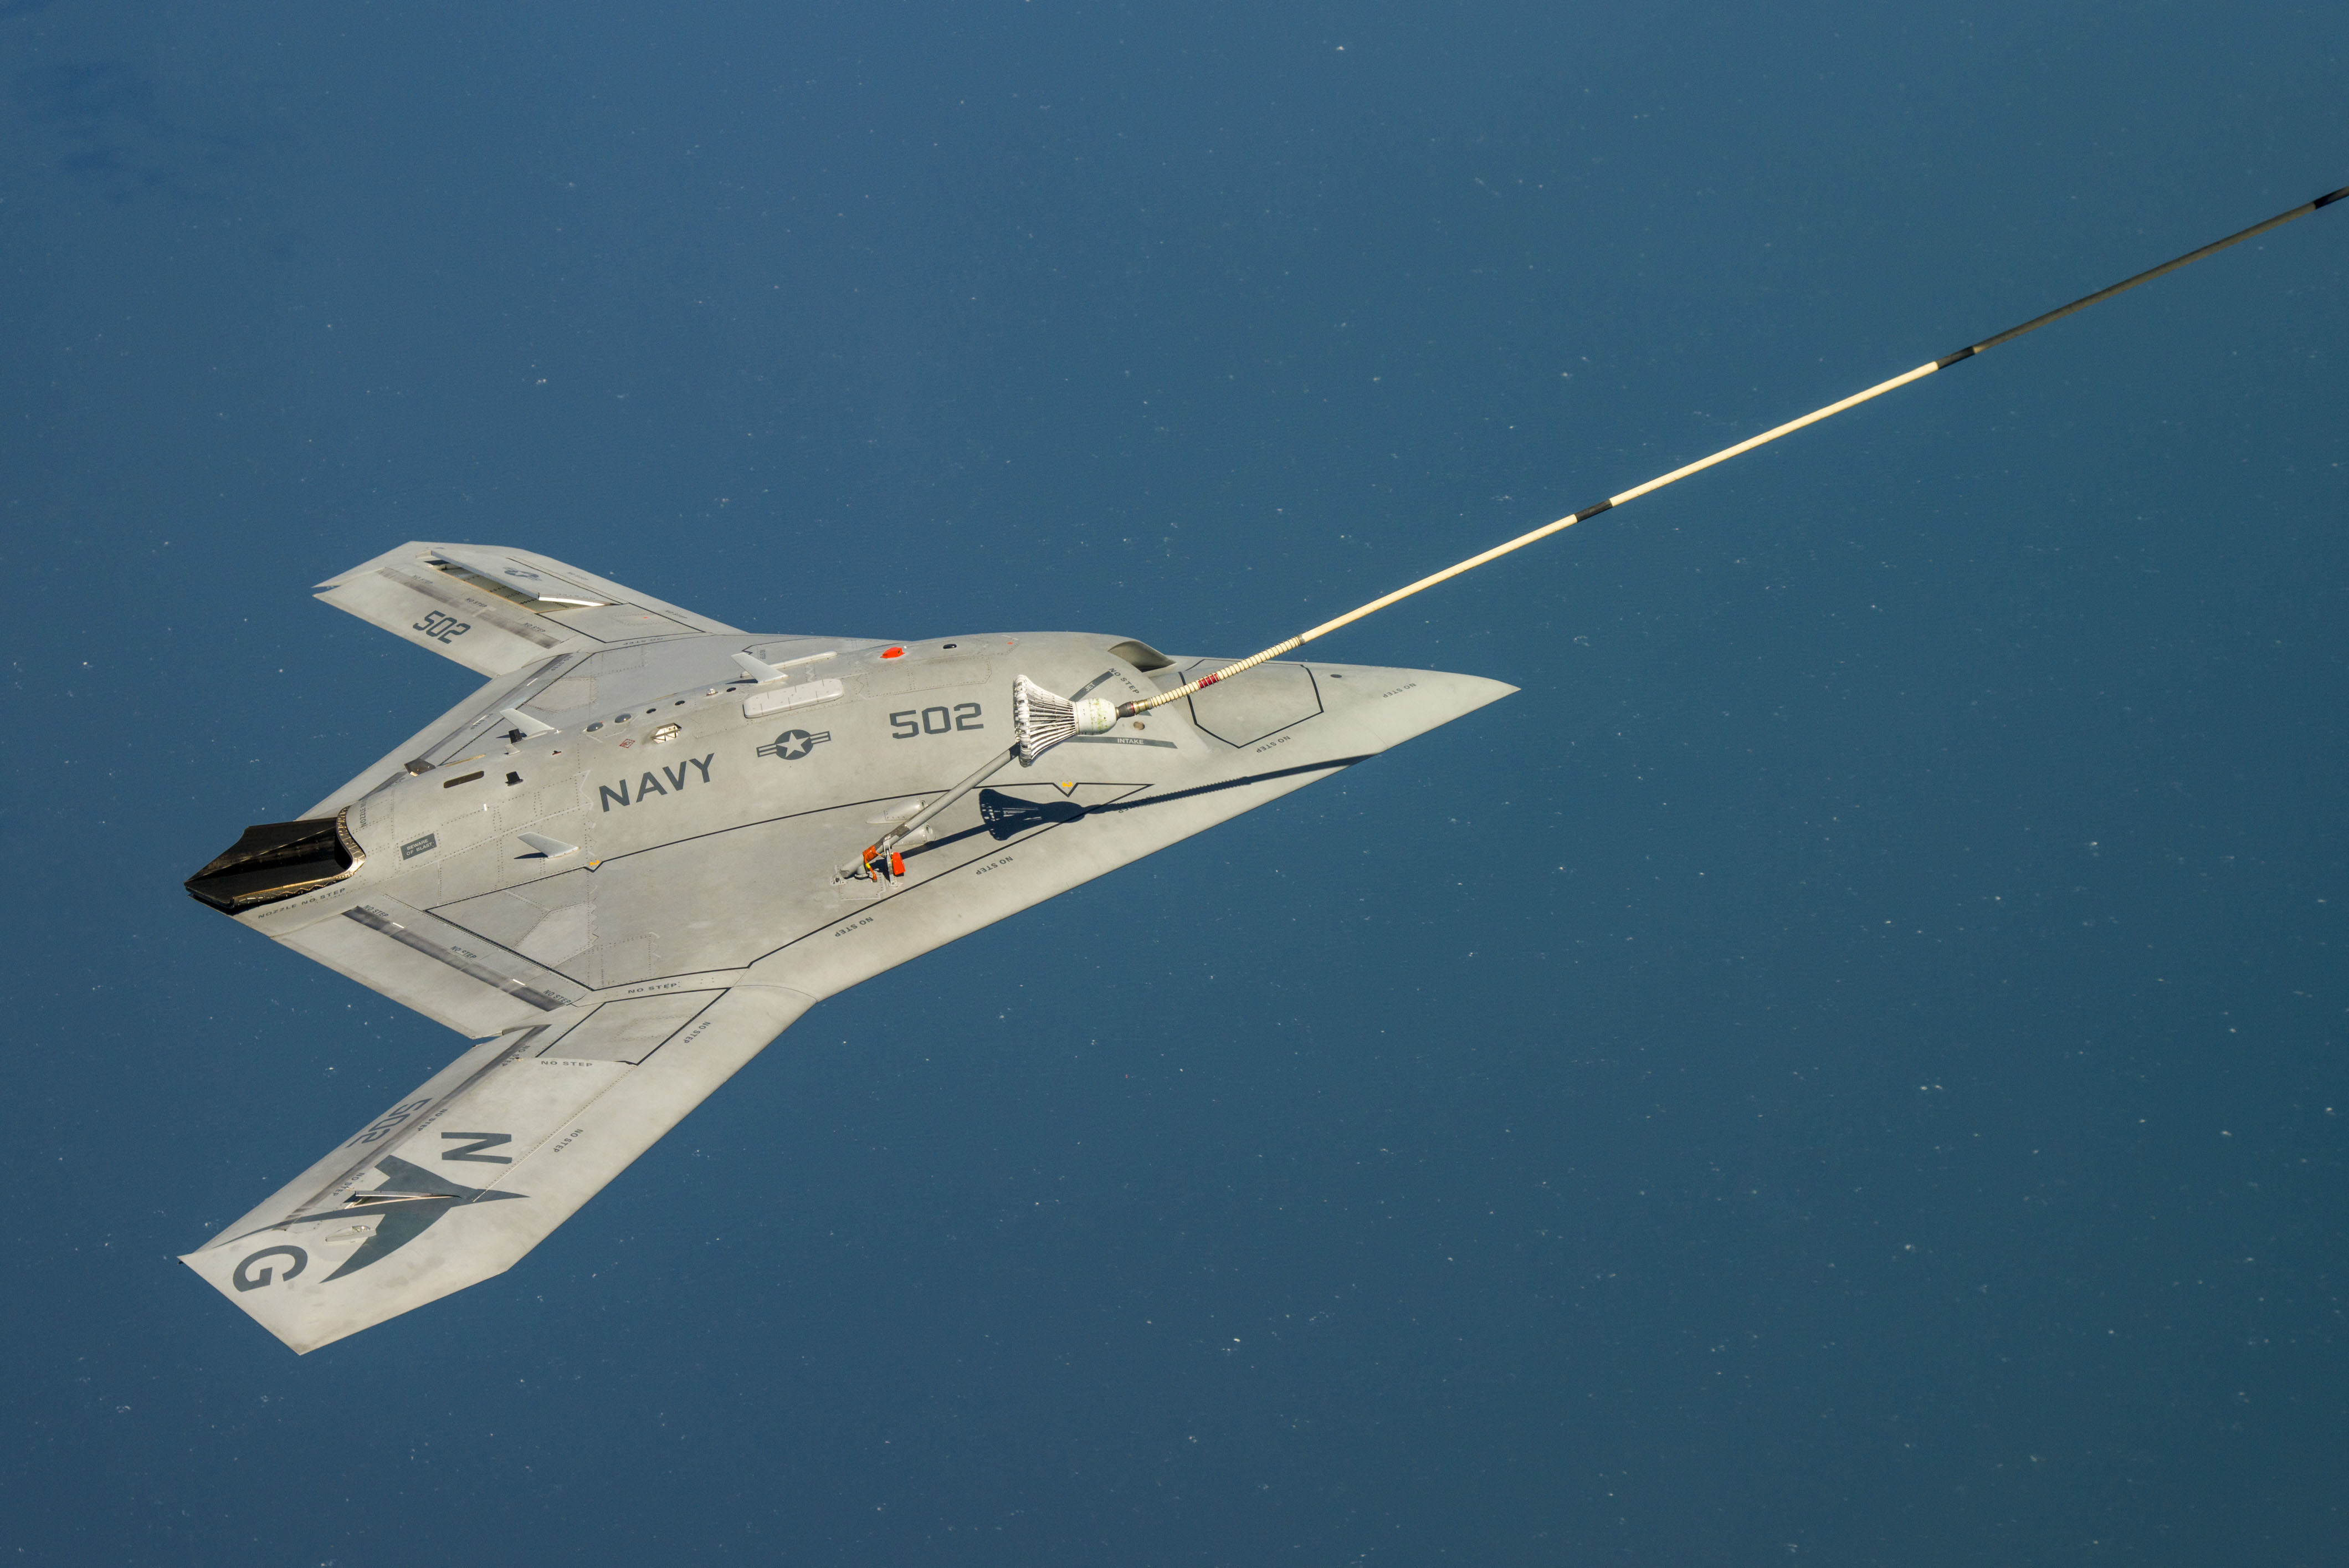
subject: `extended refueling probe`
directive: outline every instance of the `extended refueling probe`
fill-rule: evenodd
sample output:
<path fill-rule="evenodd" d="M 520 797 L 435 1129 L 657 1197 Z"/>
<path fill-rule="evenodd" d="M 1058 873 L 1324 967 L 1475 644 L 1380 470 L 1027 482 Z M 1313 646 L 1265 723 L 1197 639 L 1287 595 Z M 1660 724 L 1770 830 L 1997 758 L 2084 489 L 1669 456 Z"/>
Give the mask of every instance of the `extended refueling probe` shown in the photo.
<path fill-rule="evenodd" d="M 841 879 L 892 880 L 905 874 L 905 859 L 896 847 L 959 799 L 1015 762 L 1033 760 L 1052 745 L 1079 733 L 1102 733 L 1116 722 L 1115 712 L 1105 700 L 1065 700 L 1039 687 L 1023 674 L 1016 679 L 1014 695 L 1015 742 L 1004 752 L 989 756 L 978 768 L 939 797 L 914 812 L 863 851 L 857 861 L 840 867 L 834 874 Z"/>
<path fill-rule="evenodd" d="M 2349 197 L 2348 185 L 2213 243 L 1958 350 L 1566 516 L 1420 580 L 1188 684 L 1144 700 L 1124 702 L 1114 708 L 1114 718 L 1130 718 L 1184 698 L 1280 656 L 1396 602 L 1628 502 L 1973 357 L 2235 244 Z M 1073 733 L 1102 733 L 1110 725 L 1104 722 L 1099 729 L 1079 728 Z"/>
<path fill-rule="evenodd" d="M 1015 760 L 1033 761 L 1051 746 L 1073 736 L 1106 733 L 1120 719 L 1131 719 L 1247 671 L 1402 599 L 1643 495 L 1965 360 L 2179 268 L 2349 197 L 2347 185 L 2236 233 L 1701 459 L 1506 542 L 1197 680 L 1150 698 L 1116 704 L 1092 699 L 1072 701 L 1050 693 L 1020 675 L 1015 687 L 1016 744 L 866 849 L 858 862 L 841 868 L 841 875 L 883 879 L 905 874 L 895 847 L 907 835 Z"/>

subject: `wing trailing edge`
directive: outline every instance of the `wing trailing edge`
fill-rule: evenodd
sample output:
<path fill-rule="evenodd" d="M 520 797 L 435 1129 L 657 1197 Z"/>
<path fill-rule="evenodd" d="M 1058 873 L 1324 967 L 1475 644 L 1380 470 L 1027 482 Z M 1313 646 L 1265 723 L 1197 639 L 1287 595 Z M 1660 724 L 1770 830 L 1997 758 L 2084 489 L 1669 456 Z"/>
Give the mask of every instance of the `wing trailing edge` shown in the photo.
<path fill-rule="evenodd" d="M 316 597 L 489 677 L 506 676 L 559 655 L 680 637 L 731 633 L 731 627 L 543 556 L 501 546 L 441 545 L 420 541 L 405 544 L 320 585 Z"/>

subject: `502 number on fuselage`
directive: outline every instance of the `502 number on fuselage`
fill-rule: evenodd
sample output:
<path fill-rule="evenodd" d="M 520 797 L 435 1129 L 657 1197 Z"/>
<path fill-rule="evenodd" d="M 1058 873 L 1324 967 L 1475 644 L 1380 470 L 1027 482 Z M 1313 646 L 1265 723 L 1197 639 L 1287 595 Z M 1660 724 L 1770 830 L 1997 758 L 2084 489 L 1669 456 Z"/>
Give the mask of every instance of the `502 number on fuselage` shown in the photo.
<path fill-rule="evenodd" d="M 964 702 L 951 706 L 939 705 L 916 710 L 905 710 L 891 713 L 892 738 L 900 740 L 983 729 L 980 703 Z"/>

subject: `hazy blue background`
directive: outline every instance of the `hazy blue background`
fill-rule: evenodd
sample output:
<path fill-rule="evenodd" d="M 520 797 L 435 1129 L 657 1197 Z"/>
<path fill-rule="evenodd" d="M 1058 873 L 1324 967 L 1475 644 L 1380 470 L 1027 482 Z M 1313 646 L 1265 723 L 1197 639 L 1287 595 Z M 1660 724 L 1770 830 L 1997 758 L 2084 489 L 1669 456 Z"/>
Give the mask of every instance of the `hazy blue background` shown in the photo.
<path fill-rule="evenodd" d="M 193 905 L 177 883 L 250 823 L 291 815 L 471 688 L 471 677 L 306 597 L 317 580 L 416 536 L 541 549 L 750 628 L 899 637 L 1071 627 L 1237 655 L 1515 532 L 2349 181 L 2339 5 L 1255 5 L 14 4 L 0 6 L 0 560 L 8 586 L 6 1300 L 0 1311 L 0 1555 L 67 1563 L 2003 1563 L 2318 1564 L 2349 1552 L 2344 1007 L 2349 206 L 2315 218 L 1575 533 L 1325 644 L 1330 658 L 1473 670 L 1525 690 L 1467 721 L 823 1005 L 509 1276 L 298 1361 L 171 1260 L 456 1054 L 463 1042 Z"/>

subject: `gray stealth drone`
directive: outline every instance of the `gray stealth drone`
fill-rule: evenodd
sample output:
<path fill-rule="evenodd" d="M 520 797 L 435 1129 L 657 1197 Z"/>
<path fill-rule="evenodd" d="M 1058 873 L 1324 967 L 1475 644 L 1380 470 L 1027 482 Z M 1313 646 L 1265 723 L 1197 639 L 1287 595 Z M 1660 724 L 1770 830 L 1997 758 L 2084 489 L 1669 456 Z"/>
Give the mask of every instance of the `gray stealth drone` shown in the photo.
<path fill-rule="evenodd" d="M 1492 680 L 1431 672 L 1271 662 L 1392 603 L 2349 197 L 2346 186 L 1547 524 L 1237 661 L 1170 659 L 1140 643 L 1057 632 L 900 646 L 810 637 L 756 639 L 538 556 L 481 547 L 408 545 L 324 586 L 322 598 L 492 677 L 483 691 L 294 823 L 256 826 L 188 882 L 195 898 L 482 1043 L 185 1262 L 299 1352 L 312 1349 L 508 1268 L 814 1002 L 963 934 L 1484 705 L 1513 690 Z"/>
<path fill-rule="evenodd" d="M 546 557 L 502 548 L 410 543 L 323 585 L 320 598 L 489 677 L 481 691 L 292 823 L 256 826 L 186 883 L 195 898 L 480 1043 L 183 1261 L 297 1353 L 316 1348 L 507 1270 L 813 1003 L 938 946 L 1471 711 L 1515 690 L 1475 676 L 1328 664 L 1273 663 L 1133 716 L 1114 710 L 1164 696 L 1230 661 L 1172 659 L 1137 641 L 1068 633 L 972 636 L 904 644 L 810 636 L 751 636 Z M 1014 744 L 1015 687 L 1023 720 L 1033 697 L 1062 716 L 1052 744 Z"/>

